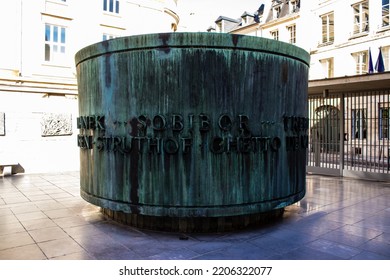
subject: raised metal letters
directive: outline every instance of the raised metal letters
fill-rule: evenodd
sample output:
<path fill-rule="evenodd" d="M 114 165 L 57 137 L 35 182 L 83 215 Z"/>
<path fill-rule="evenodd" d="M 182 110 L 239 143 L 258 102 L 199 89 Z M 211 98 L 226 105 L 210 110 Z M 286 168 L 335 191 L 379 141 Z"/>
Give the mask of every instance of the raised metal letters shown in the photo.
<path fill-rule="evenodd" d="M 77 119 L 78 128 L 83 132 L 78 136 L 78 146 L 82 149 L 91 149 L 95 146 L 98 151 L 113 152 L 118 152 L 122 154 L 129 154 L 133 152 L 154 154 L 159 155 L 164 152 L 169 155 L 174 155 L 179 153 L 188 154 L 194 147 L 193 135 L 195 114 L 190 114 L 186 118 L 179 114 L 168 116 L 157 114 L 151 117 L 144 115 L 125 121 L 114 121 L 114 124 L 123 123 L 128 130 L 127 136 L 116 135 L 112 136 L 103 135 L 106 125 L 104 116 L 82 116 Z M 252 153 L 277 152 L 282 146 L 282 139 L 276 135 L 261 136 L 253 135 L 250 129 L 250 119 L 247 115 L 241 114 L 234 118 L 226 114 L 221 114 L 215 124 L 220 130 L 220 135 L 207 135 L 214 124 L 212 119 L 206 114 L 198 114 L 197 128 L 200 134 L 208 136 L 205 141 L 198 146 L 202 148 L 207 147 L 209 151 L 215 154 L 230 153 L 234 152 L 243 154 Z M 308 138 L 307 134 L 308 124 L 307 117 L 283 117 L 284 130 L 289 134 L 285 139 L 285 151 L 294 152 L 306 149 L 308 145 Z M 266 121 L 260 121 L 262 126 L 272 126 L 273 123 Z M 159 133 L 159 136 L 152 136 L 153 133 Z M 100 131 L 97 135 L 94 131 Z M 176 134 L 171 136 L 171 132 Z M 94 133 L 98 136 L 93 137 Z"/>

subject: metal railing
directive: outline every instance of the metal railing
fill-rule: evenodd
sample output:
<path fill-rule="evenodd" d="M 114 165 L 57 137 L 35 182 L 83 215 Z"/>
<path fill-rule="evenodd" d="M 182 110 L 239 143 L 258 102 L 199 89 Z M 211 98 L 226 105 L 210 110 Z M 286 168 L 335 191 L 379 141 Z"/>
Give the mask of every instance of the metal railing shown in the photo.
<path fill-rule="evenodd" d="M 390 89 L 383 90 L 376 90 L 356 91 L 328 94 L 328 93 L 309 95 L 308 105 L 310 122 L 309 127 L 309 142 L 307 162 L 307 172 L 321 173 L 330 175 L 347 176 L 385 180 L 390 180 Z"/>

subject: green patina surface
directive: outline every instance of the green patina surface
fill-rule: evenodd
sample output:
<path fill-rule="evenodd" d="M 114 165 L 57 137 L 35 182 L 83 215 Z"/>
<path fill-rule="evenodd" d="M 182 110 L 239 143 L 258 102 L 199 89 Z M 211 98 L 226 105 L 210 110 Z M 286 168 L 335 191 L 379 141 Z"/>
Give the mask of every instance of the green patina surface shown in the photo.
<path fill-rule="evenodd" d="M 78 119 L 81 168 L 81 193 L 83 198 L 92 203 L 114 211 L 151 216 L 190 217 L 211 217 L 232 216 L 266 212 L 282 208 L 301 199 L 305 193 L 305 177 L 307 134 L 307 91 L 309 55 L 301 49 L 281 42 L 254 37 L 211 33 L 165 33 L 126 37 L 102 42 L 80 50 L 76 55 L 78 77 L 80 118 Z"/>

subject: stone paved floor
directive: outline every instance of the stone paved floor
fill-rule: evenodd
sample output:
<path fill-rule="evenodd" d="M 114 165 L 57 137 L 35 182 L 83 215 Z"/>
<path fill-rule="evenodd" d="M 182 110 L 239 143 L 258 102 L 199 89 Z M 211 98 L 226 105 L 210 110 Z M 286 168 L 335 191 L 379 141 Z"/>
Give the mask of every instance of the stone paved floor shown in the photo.
<path fill-rule="evenodd" d="M 365 260 L 390 260 L 390 183 L 377 182 L 307 175 L 307 196 L 297 204 L 287 207 L 283 219 L 257 228 L 227 233 L 203 234 L 187 234 L 188 239 L 179 234 L 147 231 L 124 226 L 106 219 L 101 214 L 99 208 L 82 200 L 79 195 L 79 182 L 78 171 L 58 174 L 19 175 L 0 177 L 0 259 L 16 260 L 65 259 L 105 259 L 119 260 L 128 259 L 149 260 L 200 259 L 204 260 L 225 259 L 318 260 L 360 259 Z"/>

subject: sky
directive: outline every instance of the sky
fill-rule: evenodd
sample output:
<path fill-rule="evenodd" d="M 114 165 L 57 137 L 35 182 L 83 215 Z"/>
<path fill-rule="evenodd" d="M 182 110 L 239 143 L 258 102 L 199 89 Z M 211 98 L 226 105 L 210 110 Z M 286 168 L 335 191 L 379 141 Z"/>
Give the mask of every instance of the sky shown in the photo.
<path fill-rule="evenodd" d="M 206 32 L 207 28 L 215 25 L 215 20 L 221 15 L 236 19 L 240 17 L 245 11 L 252 13 L 256 11 L 262 3 L 268 2 L 263 0 L 179 0 L 177 6 L 180 19 L 179 30 L 177 31 L 184 31 L 193 32 L 202 31 Z"/>

